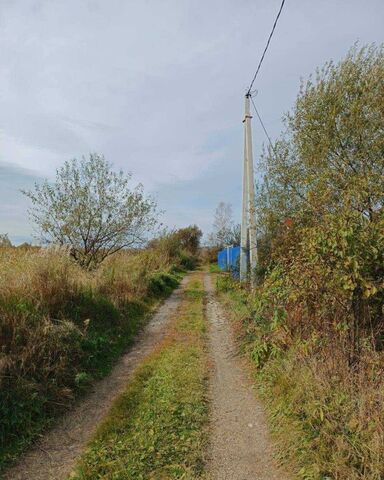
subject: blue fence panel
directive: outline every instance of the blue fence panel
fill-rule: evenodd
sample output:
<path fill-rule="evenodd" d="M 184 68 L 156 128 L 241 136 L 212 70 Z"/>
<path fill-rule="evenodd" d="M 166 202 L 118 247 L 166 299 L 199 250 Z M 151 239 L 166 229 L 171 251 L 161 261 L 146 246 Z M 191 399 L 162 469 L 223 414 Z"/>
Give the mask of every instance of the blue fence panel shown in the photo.
<path fill-rule="evenodd" d="M 236 278 L 239 274 L 239 268 L 240 246 L 235 247 L 227 247 L 219 252 L 217 257 L 218 263 L 219 268 L 224 271 L 231 271 Z"/>
<path fill-rule="evenodd" d="M 221 270 L 227 270 L 227 250 L 225 249 L 226 250 L 219 251 L 217 257 L 218 265 Z"/>

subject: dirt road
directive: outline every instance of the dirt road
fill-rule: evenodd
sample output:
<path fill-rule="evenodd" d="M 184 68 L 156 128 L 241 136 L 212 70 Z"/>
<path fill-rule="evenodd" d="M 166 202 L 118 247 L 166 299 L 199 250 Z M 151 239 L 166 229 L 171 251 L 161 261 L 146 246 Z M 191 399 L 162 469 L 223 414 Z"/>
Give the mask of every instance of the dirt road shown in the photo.
<path fill-rule="evenodd" d="M 210 344 L 210 351 L 213 361 L 214 369 L 211 382 L 212 418 L 211 446 L 209 472 L 211 480 L 285 480 L 289 478 L 278 467 L 272 456 L 272 447 L 262 407 L 258 401 L 237 355 L 231 328 L 215 295 L 211 277 L 207 274 L 205 278 L 205 286 L 207 293 L 207 315 L 209 324 Z"/>
<path fill-rule="evenodd" d="M 207 298 L 206 311 L 209 328 L 210 355 L 213 365 L 210 388 L 210 398 L 212 403 L 211 436 L 209 460 L 207 467 L 209 478 L 213 480 L 285 480 L 289 478 L 277 466 L 272 454 L 272 447 L 262 407 L 256 397 L 241 361 L 237 355 L 231 328 L 217 299 L 210 274 L 205 274 L 204 281 Z M 153 349 L 167 334 L 169 321 L 180 304 L 188 277 L 186 277 L 181 285 L 159 309 L 143 332 L 139 335 L 133 348 L 122 357 L 109 376 L 95 385 L 94 390 L 73 409 L 60 420 L 56 427 L 46 433 L 36 444 L 17 464 L 4 475 L 4 480 L 66 480 L 73 469 L 85 446 L 108 411 L 116 397 L 122 392 L 135 369 Z"/>
<path fill-rule="evenodd" d="M 62 417 L 57 426 L 48 432 L 41 439 L 19 462 L 4 475 L 4 480 L 63 480 L 67 478 L 87 443 L 94 433 L 98 425 L 110 408 L 114 400 L 124 388 L 133 372 L 143 359 L 161 340 L 166 335 L 168 321 L 180 303 L 187 278 L 185 278 L 180 286 L 165 302 L 159 309 L 145 329 L 138 337 L 136 342 L 132 349 L 122 357 L 109 376 L 96 384 L 93 392 L 80 402 L 78 406 Z"/>

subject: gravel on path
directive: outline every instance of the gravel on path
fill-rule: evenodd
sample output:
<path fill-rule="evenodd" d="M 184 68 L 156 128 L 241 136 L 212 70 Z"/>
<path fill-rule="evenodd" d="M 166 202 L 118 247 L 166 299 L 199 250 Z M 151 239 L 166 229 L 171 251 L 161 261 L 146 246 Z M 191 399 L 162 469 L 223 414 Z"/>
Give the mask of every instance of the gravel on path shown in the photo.
<path fill-rule="evenodd" d="M 212 402 L 211 441 L 211 446 L 209 466 L 209 472 L 211 480 L 285 480 L 289 478 L 278 466 L 273 457 L 273 450 L 262 405 L 257 399 L 245 369 L 238 355 L 230 324 L 223 310 L 216 297 L 211 275 L 205 274 L 205 288 L 207 292 L 207 314 L 209 326 L 210 346 L 210 352 L 213 363 L 213 371 L 211 381 L 210 397 Z"/>

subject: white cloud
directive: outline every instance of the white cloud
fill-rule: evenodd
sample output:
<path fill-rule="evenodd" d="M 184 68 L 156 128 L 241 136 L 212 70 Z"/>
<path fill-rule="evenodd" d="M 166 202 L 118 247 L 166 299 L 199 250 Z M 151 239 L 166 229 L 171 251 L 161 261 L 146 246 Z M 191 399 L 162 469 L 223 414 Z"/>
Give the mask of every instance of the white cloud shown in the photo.
<path fill-rule="evenodd" d="M 227 176 L 221 185 L 241 185 L 242 123 L 243 93 L 253 73 L 280 2 L 255 0 L 212 0 L 208 1 L 174 0 L 108 0 L 65 0 L 2 0 L 0 7 L 0 125 L 2 130 L 0 160 L 49 175 L 66 159 L 93 151 L 103 152 L 115 165 L 129 171 L 149 189 L 159 191 L 159 201 L 168 186 L 197 184 L 213 169 L 225 171 Z M 339 59 L 358 37 L 363 42 L 381 41 L 384 6 L 381 0 L 346 0 L 315 2 L 296 0 L 287 3 L 257 83 L 259 94 L 256 100 L 269 130 L 275 136 L 281 127 L 281 114 L 290 107 L 296 95 L 300 76 L 305 76 L 330 57 Z M 180 198 L 165 201 L 169 221 L 182 221 L 175 205 L 189 205 L 184 223 L 196 222 L 195 200 L 186 189 Z M 255 155 L 259 152 L 263 134 L 255 123 Z M 219 189 L 217 196 L 224 200 L 227 192 Z M 215 207 L 207 200 L 206 209 L 210 211 Z M 213 183 L 206 188 L 221 188 Z"/>

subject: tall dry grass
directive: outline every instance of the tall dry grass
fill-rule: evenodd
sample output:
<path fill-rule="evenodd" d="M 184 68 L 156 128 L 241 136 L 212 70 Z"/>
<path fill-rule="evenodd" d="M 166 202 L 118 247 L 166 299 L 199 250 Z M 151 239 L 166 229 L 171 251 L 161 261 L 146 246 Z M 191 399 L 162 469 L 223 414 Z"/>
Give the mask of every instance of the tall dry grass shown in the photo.
<path fill-rule="evenodd" d="M 290 305 L 283 309 L 281 289 L 276 283 L 265 284 L 252 292 L 248 292 L 227 277 L 220 277 L 217 283 L 223 298 L 236 323 L 240 342 L 255 368 L 255 377 L 258 389 L 268 408 L 271 424 L 275 432 L 281 461 L 288 463 L 296 478 L 307 480 L 382 480 L 384 476 L 384 351 L 374 349 L 369 338 L 363 343 L 358 363 L 351 366 L 346 341 L 347 332 L 329 331 L 327 319 L 318 310 L 314 310 L 311 317 L 304 316 Z"/>
<path fill-rule="evenodd" d="M 155 300 L 167 294 L 177 283 L 175 272 L 180 266 L 179 252 L 164 254 L 165 245 L 160 242 L 156 248 L 140 251 L 121 252 L 103 263 L 98 270 L 91 272 L 85 271 L 75 264 L 65 249 L 55 248 L 32 248 L 28 249 L 0 248 L 0 467 L 11 460 L 62 410 L 68 408 L 78 394 L 85 390 L 92 380 L 106 374 L 115 360 L 129 344 Z"/>

